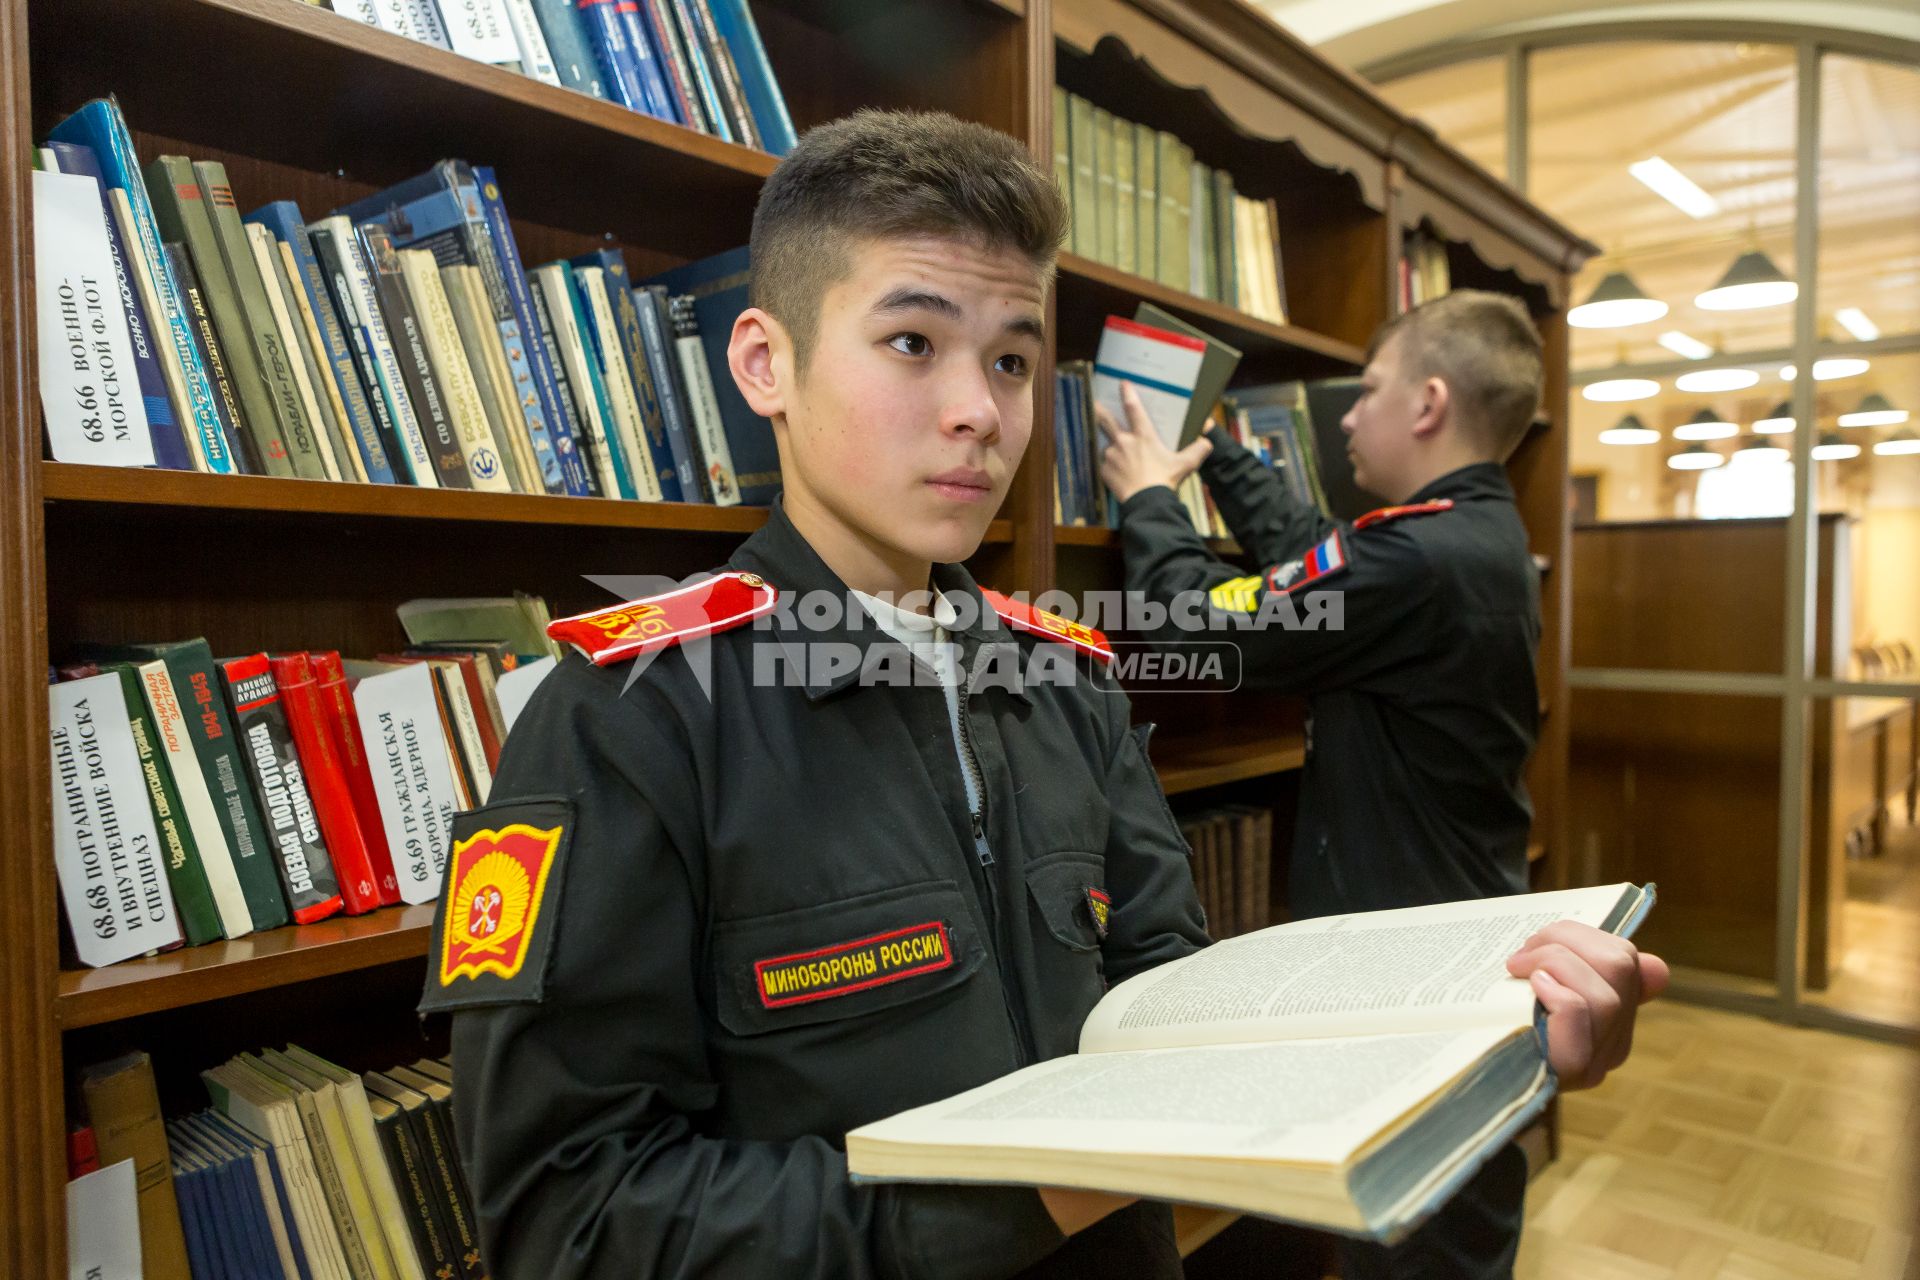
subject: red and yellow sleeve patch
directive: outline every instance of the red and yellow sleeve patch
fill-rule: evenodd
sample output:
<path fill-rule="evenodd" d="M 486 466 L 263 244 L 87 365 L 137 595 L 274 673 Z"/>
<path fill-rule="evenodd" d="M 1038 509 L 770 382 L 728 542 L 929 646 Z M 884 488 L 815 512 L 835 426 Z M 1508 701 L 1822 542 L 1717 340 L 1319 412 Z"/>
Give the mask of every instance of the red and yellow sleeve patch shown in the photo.
<path fill-rule="evenodd" d="M 943 921 L 930 921 L 805 952 L 756 960 L 753 965 L 756 991 L 764 1008 L 779 1008 L 845 995 L 951 967 L 955 963 L 950 935 Z"/>
<path fill-rule="evenodd" d="M 1026 631 L 1072 646 L 1106 664 L 1111 664 L 1115 655 L 1105 635 L 1099 630 L 1017 601 L 992 590 L 982 589 L 982 596 L 995 613 L 1014 629 Z"/>
<path fill-rule="evenodd" d="M 446 879 L 453 895 L 443 906 L 444 930 L 437 974 L 443 988 L 463 977 L 476 979 L 488 973 L 509 981 L 519 975 L 534 942 L 549 879 L 564 832 L 561 826 L 544 829 L 518 823 L 495 829 L 482 829 L 454 844 Z"/>
<path fill-rule="evenodd" d="M 662 594 L 558 620 L 547 627 L 549 637 L 578 647 L 594 664 L 605 666 L 689 641 L 731 630 L 775 609 L 779 592 L 754 573 L 728 572 Z"/>

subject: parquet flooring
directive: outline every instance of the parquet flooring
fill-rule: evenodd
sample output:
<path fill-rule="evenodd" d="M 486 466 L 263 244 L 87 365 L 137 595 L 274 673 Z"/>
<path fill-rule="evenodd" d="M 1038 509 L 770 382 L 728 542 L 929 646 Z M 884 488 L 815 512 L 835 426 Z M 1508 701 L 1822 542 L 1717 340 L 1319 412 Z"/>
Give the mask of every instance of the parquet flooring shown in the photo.
<path fill-rule="evenodd" d="M 1914 1050 L 1665 1000 L 1643 1009 L 1632 1059 L 1599 1089 L 1562 1098 L 1562 1157 L 1532 1183 L 1517 1280 L 1895 1280 L 1905 1272 L 1916 1226 L 1916 1134 L 1920 1134 L 1920 1054 Z"/>

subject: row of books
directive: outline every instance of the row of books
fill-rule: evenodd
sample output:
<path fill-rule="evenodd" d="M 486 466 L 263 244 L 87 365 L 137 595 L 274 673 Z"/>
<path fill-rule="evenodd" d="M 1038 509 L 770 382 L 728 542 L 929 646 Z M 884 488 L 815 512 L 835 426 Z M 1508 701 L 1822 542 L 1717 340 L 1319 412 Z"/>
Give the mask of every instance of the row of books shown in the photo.
<path fill-rule="evenodd" d="M 1228 172 L 1197 162 L 1193 150 L 1173 134 L 1123 119 L 1056 85 L 1054 92 L 1054 174 L 1072 212 L 1069 246 L 1074 253 L 1234 307 L 1281 325 L 1287 322 L 1276 202 L 1239 195 Z"/>
<path fill-rule="evenodd" d="M 1295 381 L 1234 389 L 1218 406 L 1219 422 L 1229 435 L 1272 467 L 1295 499 L 1335 519 L 1352 520 L 1379 505 L 1379 500 L 1356 485 L 1341 423 L 1361 393 L 1359 378 L 1346 377 L 1303 382 Z"/>
<path fill-rule="evenodd" d="M 516 641 L 445 637 L 440 623 L 459 612 L 416 600 L 402 608 L 415 642 L 403 651 L 360 662 L 327 650 L 217 659 L 204 639 L 145 645 L 87 646 L 53 673 L 49 691 L 56 872 L 76 957 L 89 967 L 281 926 L 437 899 L 455 812 L 485 804 L 502 744 L 519 709 L 554 662 L 552 653 L 516 650 Z"/>
<path fill-rule="evenodd" d="M 1450 268 L 1446 242 L 1423 226 L 1407 233 L 1404 239 L 1396 270 L 1396 287 L 1399 311 L 1403 313 L 1421 304 L 1444 296 L 1451 291 Z"/>
<path fill-rule="evenodd" d="M 156 1280 L 485 1280 L 472 1197 L 461 1165 L 452 1113 L 453 1075 L 449 1061 L 435 1058 L 358 1074 L 296 1045 L 243 1053 L 200 1073 L 212 1106 L 163 1121 L 149 1056 L 138 1052 L 88 1068 L 80 1075 L 86 1118 L 71 1144 L 70 1174 L 94 1220 L 137 1220 L 142 1275 Z M 97 1173 L 124 1158 L 155 1174 L 122 1184 L 135 1198 L 135 1214 L 101 1201 Z"/>
<path fill-rule="evenodd" d="M 577 91 L 733 142 L 783 156 L 797 141 L 784 99 L 746 0 L 333 0 L 330 8 L 359 22 Z M 329 7 L 325 0 L 307 0 L 318 7 Z"/>
<path fill-rule="evenodd" d="M 1274 923 L 1271 902 L 1272 837 L 1272 809 L 1253 806 L 1226 806 L 1182 816 L 1179 826 L 1191 852 L 1190 866 L 1211 937 L 1220 939 L 1253 932 Z"/>
<path fill-rule="evenodd" d="M 508 492 L 728 504 L 769 502 L 779 483 L 771 428 L 749 409 L 725 369 L 725 346 L 746 297 L 746 248 L 687 265 L 631 288 L 621 250 L 612 247 L 524 272 L 494 172 L 455 159 L 310 222 L 292 201 L 274 201 L 242 217 L 223 164 L 162 155 L 142 169 L 117 103 L 92 101 L 53 130 L 34 177 L 42 406 L 56 460 Z"/>

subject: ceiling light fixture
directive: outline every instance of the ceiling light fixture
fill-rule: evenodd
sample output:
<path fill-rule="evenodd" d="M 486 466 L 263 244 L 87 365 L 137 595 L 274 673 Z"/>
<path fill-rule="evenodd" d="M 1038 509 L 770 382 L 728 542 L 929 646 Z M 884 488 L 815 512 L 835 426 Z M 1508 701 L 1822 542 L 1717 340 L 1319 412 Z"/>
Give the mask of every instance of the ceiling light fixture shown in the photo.
<path fill-rule="evenodd" d="M 1790 450 L 1755 435 L 1746 439 L 1736 446 L 1734 460 L 1744 465 L 1784 462 L 1790 459 Z"/>
<path fill-rule="evenodd" d="M 1661 385 L 1656 381 L 1642 378 L 1616 378 L 1591 383 L 1583 388 L 1582 395 L 1588 401 L 1606 403 L 1624 402 L 1646 399 L 1658 394 Z"/>
<path fill-rule="evenodd" d="M 1695 305 L 1705 310 L 1724 311 L 1756 309 L 1786 304 L 1797 298 L 1798 288 L 1762 250 L 1754 249 L 1740 255 L 1715 286 L 1695 296 Z"/>
<path fill-rule="evenodd" d="M 1701 441 L 1727 438 L 1739 434 L 1737 425 L 1719 418 L 1712 411 L 1703 409 L 1685 423 L 1673 428 L 1672 435 L 1678 440 Z"/>
<path fill-rule="evenodd" d="M 1714 352 L 1714 348 L 1680 331 L 1668 331 L 1659 335 L 1657 340 L 1662 346 L 1681 357 L 1693 360 L 1701 360 L 1709 358 Z"/>
<path fill-rule="evenodd" d="M 1695 444 L 1667 458 L 1667 467 L 1677 470 L 1705 470 L 1722 466 L 1726 460 L 1720 453 L 1707 449 L 1703 444 Z"/>
<path fill-rule="evenodd" d="M 1677 390 L 1693 393 L 1715 393 L 1745 389 L 1756 385 L 1759 380 L 1759 373 L 1751 369 L 1731 368 L 1693 370 L 1680 375 L 1674 383 Z"/>
<path fill-rule="evenodd" d="M 1624 446 L 1653 444 L 1661 440 L 1661 433 L 1645 425 L 1636 415 L 1628 414 L 1613 427 L 1601 431 L 1597 437 L 1601 444 Z"/>
<path fill-rule="evenodd" d="M 1647 296 L 1624 271 L 1616 271 L 1605 276 L 1584 302 L 1568 311 L 1566 317 L 1567 323 L 1578 328 L 1601 329 L 1622 327 L 1649 322 L 1666 316 L 1668 303 Z"/>
<path fill-rule="evenodd" d="M 1828 431 L 1821 436 L 1818 442 L 1812 447 L 1811 456 L 1818 461 L 1843 460 L 1857 457 L 1861 452 L 1861 445 L 1846 440 L 1834 431 Z"/>
<path fill-rule="evenodd" d="M 1854 411 L 1841 414 L 1838 419 L 1839 426 L 1846 427 L 1890 426 L 1905 423 L 1909 417 L 1909 412 L 1893 405 L 1885 396 L 1877 392 L 1866 395 Z"/>
<path fill-rule="evenodd" d="M 1864 342 L 1874 341 L 1881 336 L 1881 331 L 1862 310 L 1856 307 L 1847 307 L 1835 312 L 1834 319 L 1856 338 Z"/>
<path fill-rule="evenodd" d="M 1911 430 L 1902 430 L 1873 445 L 1873 453 L 1882 456 L 1892 456 L 1920 454 L 1920 437 Z"/>
<path fill-rule="evenodd" d="M 1658 195 L 1695 219 L 1705 218 L 1720 212 L 1719 202 L 1663 158 L 1654 156 L 1628 166 L 1630 174 Z"/>
<path fill-rule="evenodd" d="M 1752 429 L 1756 434 L 1767 435 L 1792 433 L 1796 424 L 1789 401 L 1782 401 L 1771 410 L 1769 416 L 1755 421 L 1752 425 Z"/>

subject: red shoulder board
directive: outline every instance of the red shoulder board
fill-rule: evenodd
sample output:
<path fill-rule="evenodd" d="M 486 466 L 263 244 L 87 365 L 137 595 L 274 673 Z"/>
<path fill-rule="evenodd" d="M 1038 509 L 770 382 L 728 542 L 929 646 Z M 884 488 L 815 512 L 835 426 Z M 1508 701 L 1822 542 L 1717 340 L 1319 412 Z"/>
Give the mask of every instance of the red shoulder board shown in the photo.
<path fill-rule="evenodd" d="M 1013 629 L 1031 632 L 1074 647 L 1093 656 L 1104 664 L 1110 664 L 1115 656 L 1106 636 L 1099 630 L 1067 620 L 1057 615 L 1013 600 L 995 591 L 983 589 L 982 596 L 990 607 Z"/>
<path fill-rule="evenodd" d="M 554 621 L 546 631 L 551 638 L 577 646 L 594 664 L 603 666 L 732 629 L 774 609 L 778 592 L 756 574 L 730 571 L 666 593 Z"/>
<path fill-rule="evenodd" d="M 1367 513 L 1355 520 L 1352 527 L 1357 531 L 1376 524 L 1405 517 L 1432 514 L 1451 510 L 1455 504 L 1452 499 L 1438 499 L 1420 503 L 1385 507 Z"/>

